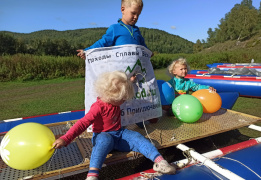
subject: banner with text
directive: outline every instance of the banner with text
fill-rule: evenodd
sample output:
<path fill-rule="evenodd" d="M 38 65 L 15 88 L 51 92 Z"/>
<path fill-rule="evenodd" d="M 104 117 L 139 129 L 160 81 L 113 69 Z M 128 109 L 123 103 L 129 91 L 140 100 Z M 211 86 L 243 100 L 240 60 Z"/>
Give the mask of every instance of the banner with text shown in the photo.
<path fill-rule="evenodd" d="M 101 73 L 118 70 L 126 73 L 130 77 L 136 74 L 137 81 L 133 84 L 135 91 L 135 96 L 132 100 L 128 101 L 121 105 L 121 114 L 122 126 L 139 122 L 162 116 L 162 110 L 161 106 L 160 95 L 154 73 L 152 65 L 150 59 L 152 52 L 143 46 L 137 45 L 123 45 L 121 46 L 117 46 L 93 49 L 85 51 L 86 57 L 85 64 L 86 62 L 85 85 L 85 113 L 88 112 L 92 104 L 96 101 L 97 97 L 96 93 L 94 92 L 93 83 Z"/>

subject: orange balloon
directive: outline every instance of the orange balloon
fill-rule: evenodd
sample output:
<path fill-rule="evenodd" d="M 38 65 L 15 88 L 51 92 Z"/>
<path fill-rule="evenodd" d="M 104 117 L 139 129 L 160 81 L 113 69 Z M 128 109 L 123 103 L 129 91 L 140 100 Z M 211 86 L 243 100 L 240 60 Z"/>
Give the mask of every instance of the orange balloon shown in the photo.
<path fill-rule="evenodd" d="M 203 112 L 206 113 L 213 113 L 217 111 L 221 108 L 222 102 L 220 95 L 218 93 L 211 91 L 208 89 L 203 89 L 196 91 L 191 94 L 194 96 L 200 101 L 203 107 Z"/>

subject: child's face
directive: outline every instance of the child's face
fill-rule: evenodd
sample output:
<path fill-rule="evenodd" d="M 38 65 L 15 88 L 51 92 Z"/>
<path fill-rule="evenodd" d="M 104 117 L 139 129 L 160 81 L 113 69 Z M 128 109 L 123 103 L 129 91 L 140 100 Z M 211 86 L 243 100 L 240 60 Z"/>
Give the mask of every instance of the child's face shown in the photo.
<path fill-rule="evenodd" d="M 187 74 L 187 66 L 186 65 L 178 64 L 177 64 L 173 70 L 173 76 L 174 74 L 176 78 L 184 78 Z"/>
<path fill-rule="evenodd" d="M 135 25 L 138 20 L 138 18 L 141 12 L 142 8 L 136 4 L 132 4 L 130 7 L 126 6 L 122 6 L 121 8 L 122 16 L 122 20 L 124 24 L 129 25 Z"/>

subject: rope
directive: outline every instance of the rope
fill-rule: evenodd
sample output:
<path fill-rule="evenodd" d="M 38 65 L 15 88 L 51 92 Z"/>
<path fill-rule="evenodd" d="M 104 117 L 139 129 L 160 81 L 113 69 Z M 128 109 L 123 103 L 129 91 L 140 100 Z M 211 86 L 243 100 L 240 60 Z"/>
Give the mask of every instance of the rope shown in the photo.
<path fill-rule="evenodd" d="M 54 156 L 57 152 L 57 149 L 55 149 L 55 151 L 51 158 L 50 162 L 48 166 L 47 171 L 48 172 L 51 164 Z"/>
<path fill-rule="evenodd" d="M 211 140 L 211 141 L 213 145 L 216 149 L 218 149 L 211 137 L 208 138 Z"/>
<path fill-rule="evenodd" d="M 161 180 L 155 176 L 158 176 L 162 174 L 156 173 L 148 173 L 142 172 L 140 173 L 141 175 L 139 178 L 138 176 L 138 180 L 141 176 L 142 180 L 144 177 L 145 179 L 146 180 L 154 180 L 152 179 Z"/>
<path fill-rule="evenodd" d="M 155 146 L 155 142 L 154 144 L 150 137 L 148 133 L 145 125 L 145 121 L 143 119 L 143 125 L 148 138 L 149 138 L 150 142 Z"/>
<path fill-rule="evenodd" d="M 179 163 L 181 162 L 176 163 L 176 164 L 178 168 L 182 168 L 188 165 L 189 163 L 190 165 L 190 161 L 191 162 L 193 158 L 190 153 L 190 150 L 195 150 L 193 148 L 189 148 L 188 150 L 182 152 L 185 157 L 188 161 L 187 163 Z M 195 158 L 194 160 L 196 161 Z"/>
<path fill-rule="evenodd" d="M 143 123 L 143 125 L 147 136 L 152 144 L 155 146 L 155 142 L 154 144 L 150 137 L 148 133 L 145 125 L 144 120 L 142 121 Z M 141 75 L 143 78 L 147 86 L 149 87 L 148 83 L 147 83 L 145 75 L 144 75 L 141 73 L 134 73 L 133 76 Z M 151 92 L 149 90 L 149 94 L 151 98 L 150 97 L 150 102 L 153 102 L 153 100 Z M 170 140 L 171 141 L 172 141 L 176 140 L 175 135 L 174 133 L 173 136 Z M 138 89 L 139 91 L 140 89 L 138 82 L 139 81 L 136 81 L 136 85 Z"/>
<path fill-rule="evenodd" d="M 222 159 L 220 158 L 231 160 L 237 162 L 245 167 L 252 172 L 260 179 L 261 179 L 261 176 L 257 174 L 257 173 L 247 166 L 241 162 L 237 160 L 231 158 L 225 157 L 220 157 L 215 159 L 212 161 L 216 161 Z M 220 177 L 216 174 L 215 174 L 213 170 L 204 164 L 204 162 L 203 162 L 198 165 L 197 166 L 205 165 L 212 173 L 213 174 L 218 178 L 221 179 L 223 178 Z"/>
<path fill-rule="evenodd" d="M 49 164 L 46 172 L 49 172 L 49 168 L 50 168 L 52 162 L 55 155 L 58 151 L 58 149 L 55 149 L 55 151 L 50 160 L 50 163 Z M 59 170 L 59 179 L 61 179 L 61 175 L 64 177 L 63 173 L 62 175 L 61 172 L 61 167 Z"/>
<path fill-rule="evenodd" d="M 143 119 L 142 123 L 143 121 L 143 125 L 147 136 L 152 144 L 155 145 L 151 139 L 148 133 L 145 125 L 145 121 Z M 145 82 L 149 89 L 149 86 L 146 80 L 145 74 L 144 76 L 142 73 L 135 73 L 133 74 L 134 76 L 141 75 L 142 76 Z M 139 81 L 137 79 L 136 84 L 137 87 L 139 91 L 140 90 L 139 83 L 138 85 Z M 148 91 L 151 98 L 150 97 L 150 102 L 152 102 L 153 101 L 151 92 L 149 91 Z"/>
<path fill-rule="evenodd" d="M 222 178 L 215 173 L 214 172 L 213 170 L 204 164 L 211 172 L 212 174 L 218 178 L 218 179 L 223 180 Z"/>
<path fill-rule="evenodd" d="M 230 160 L 237 162 L 245 167 L 252 172 L 260 179 L 261 179 L 261 176 L 260 176 L 254 171 L 250 168 L 241 162 L 237 160 L 231 158 L 225 157 L 220 157 L 222 158 Z"/>
<path fill-rule="evenodd" d="M 218 178 L 218 179 L 223 180 L 223 179 L 214 172 L 209 166 L 205 165 L 205 161 L 208 159 L 206 159 L 202 162 L 195 165 L 198 166 L 203 166 L 203 165 L 209 169 L 212 174 Z M 195 159 L 194 158 L 194 160 L 195 160 Z M 197 161 L 197 160 L 196 159 L 196 161 Z"/>
<path fill-rule="evenodd" d="M 195 162 L 199 162 L 191 156 L 190 151 L 195 149 L 191 148 L 187 149 L 189 150 L 183 151 L 183 155 L 188 159 L 188 162 L 181 167 L 179 166 L 182 166 L 177 164 L 178 167 L 181 168 L 182 168 L 188 165 L 192 160 L 192 158 Z M 213 175 L 217 177 L 218 179 L 222 180 L 222 178 L 215 173 L 214 172 L 213 170 L 206 165 L 205 166 L 205 161 L 208 159 L 206 159 L 202 162 L 194 165 L 198 166 L 202 166 L 203 165 L 209 169 Z M 214 142 L 213 144 L 215 145 Z"/>
<path fill-rule="evenodd" d="M 190 153 L 191 150 L 195 150 L 193 148 L 189 148 L 188 150 L 182 152 L 182 153 L 188 161 L 187 163 L 183 164 L 183 167 L 187 166 L 192 160 L 193 158 Z M 195 158 L 194 160 L 196 161 Z"/>

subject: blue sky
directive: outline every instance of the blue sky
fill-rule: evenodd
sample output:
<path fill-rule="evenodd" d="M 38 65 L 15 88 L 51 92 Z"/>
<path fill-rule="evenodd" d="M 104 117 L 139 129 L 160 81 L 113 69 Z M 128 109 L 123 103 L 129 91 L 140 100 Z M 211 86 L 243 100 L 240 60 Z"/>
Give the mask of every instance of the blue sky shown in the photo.
<path fill-rule="evenodd" d="M 0 0 L 0 31 L 7 31 L 23 33 L 28 33 L 41 30 L 52 29 L 60 31 L 99 27 L 107 27 L 117 22 L 118 18 L 121 18 L 121 13 L 120 8 L 121 0 Z M 208 36 L 207 32 L 208 28 L 216 28 L 219 23 L 220 19 L 225 17 L 225 14 L 229 12 L 237 3 L 241 3 L 242 0 L 143 0 L 144 4 L 143 10 L 136 25 L 140 27 L 153 28 L 159 29 L 167 32 L 171 34 L 177 35 L 195 43 L 197 39 L 206 39 Z M 253 0 L 253 6 L 259 9 L 260 0 Z"/>

